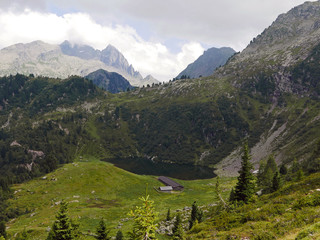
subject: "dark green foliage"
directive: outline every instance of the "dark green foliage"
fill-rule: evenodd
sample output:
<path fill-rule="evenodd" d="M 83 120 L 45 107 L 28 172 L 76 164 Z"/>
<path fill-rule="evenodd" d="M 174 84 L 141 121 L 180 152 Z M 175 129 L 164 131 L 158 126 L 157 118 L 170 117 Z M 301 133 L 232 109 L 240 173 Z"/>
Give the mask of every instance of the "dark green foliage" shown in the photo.
<path fill-rule="evenodd" d="M 210 150 L 210 156 L 204 159 L 205 164 L 212 164 L 217 162 L 231 152 L 248 130 L 248 125 L 239 112 L 240 110 L 238 105 L 233 103 L 229 98 L 222 97 L 218 99 L 217 104 L 205 103 L 172 103 L 165 107 L 162 105 L 155 107 L 147 107 L 142 110 L 135 111 L 133 106 L 129 105 L 121 107 L 122 120 L 129 122 L 130 129 L 134 139 L 138 144 L 140 151 L 150 156 L 158 156 L 155 160 L 163 161 L 167 160 L 177 163 L 193 163 L 201 154 L 200 148 Z M 139 121 L 131 118 L 136 115 L 139 114 Z"/>
<path fill-rule="evenodd" d="M 56 219 L 53 225 L 51 230 L 48 235 L 47 240 L 69 240 L 76 239 L 79 237 L 78 226 L 74 224 L 72 224 L 72 222 L 68 216 L 68 209 L 66 201 L 62 201 L 61 204 L 60 209 L 56 216 Z"/>
<path fill-rule="evenodd" d="M 7 238 L 6 227 L 5 223 L 6 222 L 2 221 L 0 223 L 0 236 L 4 236 L 2 237 Z"/>
<path fill-rule="evenodd" d="M 272 185 L 272 192 L 279 190 L 281 186 L 281 180 L 280 173 L 277 171 L 276 171 L 273 178 Z"/>
<path fill-rule="evenodd" d="M 116 238 L 114 239 L 119 240 L 123 240 L 124 239 L 123 234 L 121 230 L 119 230 L 116 235 Z"/>
<path fill-rule="evenodd" d="M 239 170 L 239 174 L 238 181 L 235 188 L 234 200 L 239 202 L 248 203 L 251 201 L 255 192 L 255 188 L 256 186 L 255 182 L 255 178 L 251 172 L 253 168 L 250 162 L 251 157 L 249 154 L 248 144 L 244 144 L 243 148 L 243 152 L 241 165 L 241 169 Z"/>
<path fill-rule="evenodd" d="M 27 231 L 25 229 L 20 233 L 18 233 L 16 238 L 14 239 L 17 240 L 28 240 L 29 238 Z"/>
<path fill-rule="evenodd" d="M 316 146 L 310 158 L 303 163 L 303 166 L 305 170 L 306 168 L 309 173 L 314 173 L 320 171 L 320 139 L 319 139 L 316 144 Z"/>
<path fill-rule="evenodd" d="M 268 100 L 269 102 L 269 96 L 272 95 L 276 88 L 276 86 L 274 78 L 265 74 L 261 74 L 257 76 L 256 90 L 259 91 L 265 98 L 266 103 Z"/>
<path fill-rule="evenodd" d="M 127 79 L 126 79 L 121 75 L 117 73 L 113 72 L 109 72 L 102 69 L 100 69 L 96 71 L 89 74 L 89 75 L 85 77 L 90 80 L 96 85 L 101 88 L 112 93 L 117 93 L 121 92 L 128 91 L 133 88 L 130 84 Z"/>
<path fill-rule="evenodd" d="M 274 185 L 273 187 L 275 174 L 278 173 L 278 168 L 277 166 L 273 155 L 270 155 L 268 158 L 267 163 L 262 162 L 259 167 L 259 170 L 257 178 L 258 182 L 258 186 L 262 188 L 263 189 L 263 193 L 267 193 L 275 191 L 274 190 Z M 279 178 L 281 177 L 279 176 L 278 176 Z"/>
<path fill-rule="evenodd" d="M 170 221 L 171 219 L 170 207 L 167 212 L 166 221 Z"/>
<path fill-rule="evenodd" d="M 279 171 L 281 175 L 286 175 L 288 172 L 288 170 L 285 164 L 281 164 L 280 169 Z"/>
<path fill-rule="evenodd" d="M 234 188 L 232 188 L 229 196 L 229 200 L 227 200 L 231 203 L 235 201 L 235 195 Z"/>
<path fill-rule="evenodd" d="M 174 226 L 172 230 L 173 234 L 173 239 L 177 240 L 181 240 L 185 239 L 184 236 L 184 231 L 182 225 L 181 215 L 182 214 L 178 213 L 175 219 Z"/>
<path fill-rule="evenodd" d="M 99 240 L 107 240 L 112 239 L 108 236 L 109 232 L 106 227 L 106 225 L 103 219 L 101 219 L 98 226 L 96 230 L 96 234 L 95 238 Z"/>
<path fill-rule="evenodd" d="M 309 91 L 315 96 L 319 96 L 320 92 L 320 83 L 319 85 L 320 71 L 319 65 L 320 57 L 320 44 L 317 44 L 311 52 L 307 58 L 292 69 L 292 81 L 296 83 L 296 84 L 300 84 Z"/>
<path fill-rule="evenodd" d="M 191 214 L 189 222 L 189 229 L 190 229 L 196 224 L 194 223 L 199 223 L 203 221 L 203 212 L 202 210 L 198 208 L 196 201 L 192 204 Z"/>

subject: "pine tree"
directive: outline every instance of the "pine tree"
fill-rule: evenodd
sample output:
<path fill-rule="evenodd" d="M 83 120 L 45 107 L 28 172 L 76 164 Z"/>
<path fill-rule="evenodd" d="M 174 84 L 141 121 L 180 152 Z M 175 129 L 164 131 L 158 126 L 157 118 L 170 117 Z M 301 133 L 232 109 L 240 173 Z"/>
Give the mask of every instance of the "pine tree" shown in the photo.
<path fill-rule="evenodd" d="M 280 166 L 280 170 L 279 170 L 281 175 L 286 175 L 288 172 L 287 168 L 285 164 L 283 164 Z"/>
<path fill-rule="evenodd" d="M 203 211 L 197 207 L 196 201 L 194 201 L 193 205 L 192 203 L 191 217 L 190 215 L 189 225 L 189 229 L 190 229 L 196 224 L 194 223 L 199 223 L 203 221 Z"/>
<path fill-rule="evenodd" d="M 281 182 L 280 174 L 277 170 L 276 173 L 274 175 L 272 183 L 272 192 L 274 192 L 278 190 L 279 188 L 280 190 Z"/>
<path fill-rule="evenodd" d="M 170 221 L 171 219 L 170 207 L 167 212 L 166 221 Z"/>
<path fill-rule="evenodd" d="M 239 174 L 238 181 L 235 188 L 235 198 L 234 196 L 235 201 L 247 203 L 251 200 L 254 194 L 255 190 L 255 178 L 251 171 L 253 168 L 250 162 L 251 155 L 250 157 L 248 147 L 247 143 L 246 143 L 243 148 L 243 152 L 241 165 L 241 169 L 239 170 Z"/>
<path fill-rule="evenodd" d="M 191 229 L 192 228 L 194 224 L 197 219 L 198 212 L 198 208 L 195 200 L 193 204 L 192 203 L 191 217 L 190 215 L 189 225 L 189 229 Z"/>
<path fill-rule="evenodd" d="M 149 194 L 145 197 L 138 198 L 142 201 L 142 207 L 136 205 L 136 209 L 129 212 L 129 216 L 133 217 L 134 223 L 132 232 L 129 233 L 129 238 L 132 240 L 143 240 L 156 239 L 155 234 L 157 224 L 155 222 L 157 214 L 155 211 L 153 204 L 153 201 L 149 200 Z"/>
<path fill-rule="evenodd" d="M 229 196 L 229 202 L 231 203 L 235 201 L 235 195 L 234 188 L 232 188 Z"/>
<path fill-rule="evenodd" d="M 116 235 L 116 240 L 123 240 L 123 234 L 121 230 L 119 230 Z"/>
<path fill-rule="evenodd" d="M 5 223 L 6 222 L 2 221 L 0 223 L 0 237 L 3 236 L 1 237 L 7 238 L 6 227 Z"/>
<path fill-rule="evenodd" d="M 173 239 L 176 240 L 182 240 L 186 239 L 184 237 L 184 233 L 182 225 L 181 215 L 182 214 L 178 213 L 175 220 L 173 230 L 172 228 L 173 235 Z"/>
<path fill-rule="evenodd" d="M 103 219 L 101 219 L 97 228 L 96 231 L 97 236 L 95 236 L 96 239 L 101 240 L 108 240 L 112 238 L 108 237 L 109 231 L 107 231 L 106 225 Z"/>
<path fill-rule="evenodd" d="M 67 204 L 64 200 L 61 203 L 60 209 L 56 216 L 56 220 L 53 225 L 51 230 L 48 235 L 47 240 L 66 240 L 77 239 L 78 235 L 78 232 L 77 225 L 72 224 L 72 222 L 69 218 L 67 214 L 68 210 Z"/>

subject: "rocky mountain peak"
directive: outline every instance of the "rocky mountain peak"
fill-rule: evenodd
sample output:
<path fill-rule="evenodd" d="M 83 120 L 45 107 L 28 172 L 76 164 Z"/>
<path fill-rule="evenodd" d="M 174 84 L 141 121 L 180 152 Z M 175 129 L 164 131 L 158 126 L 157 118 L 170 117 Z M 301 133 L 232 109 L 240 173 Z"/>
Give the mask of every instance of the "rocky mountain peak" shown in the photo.
<path fill-rule="evenodd" d="M 108 45 L 105 49 L 101 51 L 101 55 L 100 60 L 106 64 L 114 67 L 119 68 L 123 70 L 127 71 L 129 67 L 129 63 L 128 62 L 123 55 L 123 54 L 118 51 L 114 46 L 110 45 Z"/>

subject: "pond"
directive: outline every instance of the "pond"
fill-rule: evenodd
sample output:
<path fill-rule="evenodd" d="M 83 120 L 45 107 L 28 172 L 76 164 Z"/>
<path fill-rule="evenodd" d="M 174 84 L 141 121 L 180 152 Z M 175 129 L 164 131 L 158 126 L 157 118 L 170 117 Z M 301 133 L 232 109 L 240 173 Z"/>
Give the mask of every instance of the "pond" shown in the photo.
<path fill-rule="evenodd" d="M 207 179 L 215 177 L 214 170 L 213 168 L 183 164 L 156 163 L 148 159 L 142 158 L 125 158 L 123 159 L 103 159 L 103 160 L 114 164 L 115 166 L 130 172 L 141 175 L 147 175 L 164 176 L 171 177 L 179 179 L 188 180 L 203 179 Z"/>

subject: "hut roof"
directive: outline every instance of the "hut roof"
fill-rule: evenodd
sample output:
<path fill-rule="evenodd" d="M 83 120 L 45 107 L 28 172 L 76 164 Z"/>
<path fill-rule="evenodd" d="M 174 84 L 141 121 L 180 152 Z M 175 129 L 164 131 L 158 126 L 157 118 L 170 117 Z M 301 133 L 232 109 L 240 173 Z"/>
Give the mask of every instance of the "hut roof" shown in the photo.
<path fill-rule="evenodd" d="M 166 185 L 168 186 L 172 186 L 173 189 L 178 188 L 183 188 L 183 186 L 169 178 L 164 176 L 161 176 L 157 179 Z"/>

